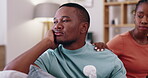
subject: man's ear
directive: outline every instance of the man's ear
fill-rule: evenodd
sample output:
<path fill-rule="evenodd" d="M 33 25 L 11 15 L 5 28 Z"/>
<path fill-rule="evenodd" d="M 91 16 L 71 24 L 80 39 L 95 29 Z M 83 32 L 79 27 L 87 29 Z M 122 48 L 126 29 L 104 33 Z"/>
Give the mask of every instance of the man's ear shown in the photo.
<path fill-rule="evenodd" d="M 80 29 L 81 33 L 86 33 L 88 31 L 89 25 L 87 22 L 83 22 L 81 25 Z"/>

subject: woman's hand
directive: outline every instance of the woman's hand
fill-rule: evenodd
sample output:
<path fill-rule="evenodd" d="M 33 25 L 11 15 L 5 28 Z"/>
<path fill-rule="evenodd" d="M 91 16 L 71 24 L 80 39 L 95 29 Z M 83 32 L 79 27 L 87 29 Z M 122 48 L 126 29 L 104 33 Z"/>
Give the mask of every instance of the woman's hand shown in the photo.
<path fill-rule="evenodd" d="M 98 51 L 104 51 L 105 49 L 109 49 L 105 43 L 101 42 L 96 42 L 92 44 L 96 47 L 94 49 Z"/>

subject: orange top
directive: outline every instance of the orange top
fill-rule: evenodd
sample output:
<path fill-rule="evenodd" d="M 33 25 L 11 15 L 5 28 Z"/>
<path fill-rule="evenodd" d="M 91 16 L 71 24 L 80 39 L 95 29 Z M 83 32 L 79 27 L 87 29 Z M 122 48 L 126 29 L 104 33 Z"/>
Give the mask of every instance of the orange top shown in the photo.
<path fill-rule="evenodd" d="M 125 67 L 127 71 L 127 78 L 146 78 L 147 75 L 148 77 L 148 44 L 146 45 L 141 45 L 136 42 L 132 37 L 129 32 L 125 32 L 125 33 L 115 36 L 112 40 L 107 43 L 108 47 L 117 55 L 118 55 L 118 56 L 124 64 Z"/>

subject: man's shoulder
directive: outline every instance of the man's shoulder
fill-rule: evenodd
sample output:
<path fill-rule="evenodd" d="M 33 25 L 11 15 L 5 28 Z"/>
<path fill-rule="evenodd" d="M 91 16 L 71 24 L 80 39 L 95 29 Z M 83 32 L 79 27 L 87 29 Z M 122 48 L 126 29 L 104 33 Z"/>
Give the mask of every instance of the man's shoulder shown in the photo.
<path fill-rule="evenodd" d="M 112 51 L 108 49 L 104 49 L 104 51 L 98 51 L 94 49 L 96 47 L 90 43 L 87 43 L 86 49 L 89 51 L 90 49 L 91 51 L 90 52 L 94 51 L 92 52 L 95 53 L 102 55 L 100 54 L 105 55 L 115 56 L 116 58 L 116 56 Z"/>
<path fill-rule="evenodd" d="M 55 55 L 56 51 L 56 49 L 52 50 L 54 49 L 48 49 L 40 56 L 49 56 L 47 57 Z"/>
<path fill-rule="evenodd" d="M 115 58 L 118 58 L 116 54 L 115 54 L 110 50 L 109 49 L 106 49 L 100 53 L 103 53 L 108 56 Z"/>
<path fill-rule="evenodd" d="M 60 50 L 61 52 L 62 46 L 63 45 L 59 45 L 58 47 L 54 49 L 50 49 L 50 48 L 46 50 L 43 54 L 48 55 L 54 55 L 59 53 Z"/>
<path fill-rule="evenodd" d="M 63 45 L 59 45 L 58 47 L 54 49 L 50 49 L 50 48 L 45 51 L 45 53 L 55 53 L 60 50 L 61 50 L 62 46 Z"/>

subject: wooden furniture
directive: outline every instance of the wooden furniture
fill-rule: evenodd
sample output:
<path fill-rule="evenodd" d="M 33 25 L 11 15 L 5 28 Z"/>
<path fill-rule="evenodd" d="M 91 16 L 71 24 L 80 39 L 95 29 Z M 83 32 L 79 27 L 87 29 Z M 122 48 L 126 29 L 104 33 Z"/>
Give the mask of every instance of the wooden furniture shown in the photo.
<path fill-rule="evenodd" d="M 110 2 L 112 1 L 110 0 L 111 1 L 107 0 L 104 0 L 104 41 L 105 43 L 109 41 L 109 30 L 110 26 L 117 27 L 125 27 L 134 26 L 134 24 L 131 24 L 127 23 L 127 17 L 128 19 L 127 12 L 128 7 L 126 6 L 130 5 L 134 5 L 139 1 L 137 0 L 128 0 L 127 2 L 127 0 L 120 2 L 118 2 L 118 0 Z M 109 14 L 110 16 L 109 12 L 110 14 L 109 10 L 110 11 L 109 9 L 111 6 L 116 7 L 116 6 L 120 7 L 120 11 L 119 9 L 120 13 L 119 11 L 120 15 L 120 20 L 119 18 L 120 22 L 119 20 L 120 23 L 116 24 L 110 24 L 111 21 L 109 21 L 110 17 Z"/>
<path fill-rule="evenodd" d="M 4 45 L 0 45 L 0 71 L 4 68 L 5 64 L 5 46 Z"/>

